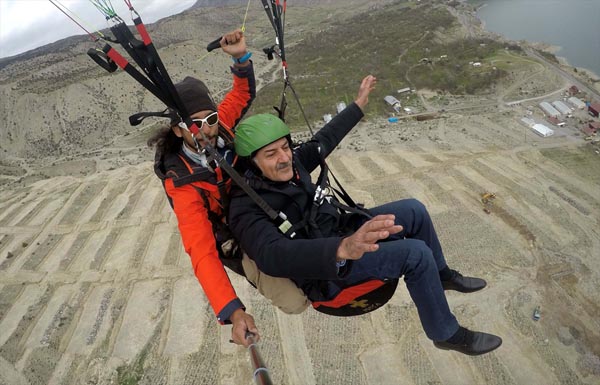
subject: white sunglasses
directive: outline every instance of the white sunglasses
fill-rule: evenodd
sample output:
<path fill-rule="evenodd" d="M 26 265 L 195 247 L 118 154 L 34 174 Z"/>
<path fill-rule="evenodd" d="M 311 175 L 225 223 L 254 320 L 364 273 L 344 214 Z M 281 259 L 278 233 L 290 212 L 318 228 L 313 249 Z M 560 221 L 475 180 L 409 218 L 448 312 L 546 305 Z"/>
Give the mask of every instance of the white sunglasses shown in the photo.
<path fill-rule="evenodd" d="M 205 122 L 206 124 L 211 127 L 215 125 L 219 122 L 218 112 L 214 112 L 203 118 L 192 119 L 193 122 L 197 124 L 200 129 Z"/>

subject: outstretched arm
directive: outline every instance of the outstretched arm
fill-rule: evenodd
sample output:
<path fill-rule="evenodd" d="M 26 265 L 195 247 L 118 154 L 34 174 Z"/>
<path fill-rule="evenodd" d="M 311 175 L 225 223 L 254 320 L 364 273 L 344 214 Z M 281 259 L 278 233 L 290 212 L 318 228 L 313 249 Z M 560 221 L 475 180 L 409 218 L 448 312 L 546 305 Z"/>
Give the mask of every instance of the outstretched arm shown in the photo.
<path fill-rule="evenodd" d="M 357 123 L 361 120 L 364 115 L 363 111 L 367 104 L 369 95 L 375 87 L 377 79 L 372 75 L 367 75 L 361 82 L 356 99 L 314 135 L 312 142 L 311 140 L 294 152 L 309 173 L 320 165 L 321 157 L 327 157 L 336 147 Z M 315 149 L 320 146 L 319 150 Z"/>

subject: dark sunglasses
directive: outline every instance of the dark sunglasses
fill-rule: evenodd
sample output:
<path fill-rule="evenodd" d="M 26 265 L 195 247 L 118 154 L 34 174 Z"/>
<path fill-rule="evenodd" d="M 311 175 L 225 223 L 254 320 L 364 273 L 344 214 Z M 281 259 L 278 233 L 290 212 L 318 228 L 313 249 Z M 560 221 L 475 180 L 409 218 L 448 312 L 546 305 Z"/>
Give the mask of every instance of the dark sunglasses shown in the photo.
<path fill-rule="evenodd" d="M 208 126 L 212 126 L 217 125 L 219 121 L 218 112 L 214 112 L 210 114 L 205 118 L 201 118 L 193 119 L 191 120 L 197 124 L 200 129 L 205 122 Z"/>

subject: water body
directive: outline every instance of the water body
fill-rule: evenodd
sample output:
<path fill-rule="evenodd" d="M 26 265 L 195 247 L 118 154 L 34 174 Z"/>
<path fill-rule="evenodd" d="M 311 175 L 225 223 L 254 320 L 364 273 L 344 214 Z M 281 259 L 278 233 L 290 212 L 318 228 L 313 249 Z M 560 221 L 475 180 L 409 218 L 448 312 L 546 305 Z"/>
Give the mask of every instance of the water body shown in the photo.
<path fill-rule="evenodd" d="M 525 40 L 535 42 L 543 42 L 561 48 L 554 54 L 566 58 L 570 65 L 585 68 L 600 76 L 600 0 L 487 0 L 483 6 L 479 8 L 477 15 L 485 24 L 486 30 L 500 34 L 512 40 Z"/>

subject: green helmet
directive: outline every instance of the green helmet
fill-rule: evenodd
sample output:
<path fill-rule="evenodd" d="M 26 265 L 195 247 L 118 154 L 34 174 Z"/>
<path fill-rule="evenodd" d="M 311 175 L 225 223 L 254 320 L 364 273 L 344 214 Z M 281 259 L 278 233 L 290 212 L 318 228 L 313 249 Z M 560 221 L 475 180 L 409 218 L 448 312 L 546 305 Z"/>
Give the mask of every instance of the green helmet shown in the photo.
<path fill-rule="evenodd" d="M 269 114 L 257 114 L 246 119 L 239 123 L 237 127 L 234 141 L 236 153 L 240 156 L 247 157 L 261 148 L 273 142 L 290 134 L 290 130 L 284 122 L 276 116 Z"/>

